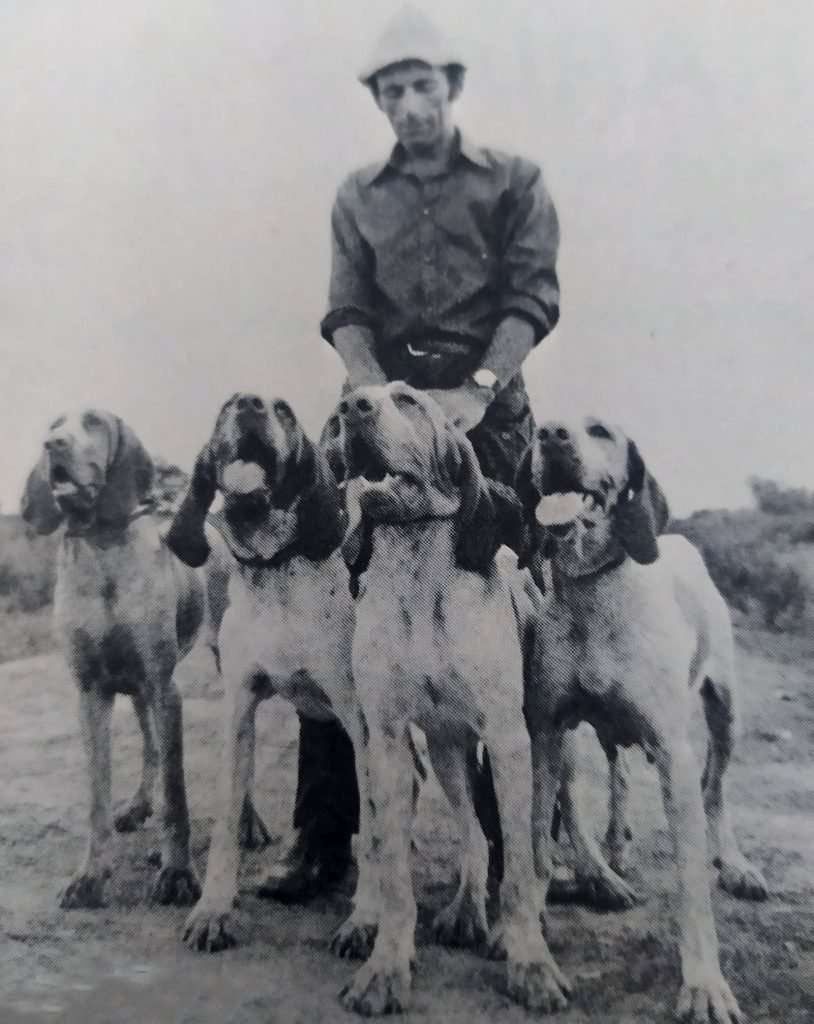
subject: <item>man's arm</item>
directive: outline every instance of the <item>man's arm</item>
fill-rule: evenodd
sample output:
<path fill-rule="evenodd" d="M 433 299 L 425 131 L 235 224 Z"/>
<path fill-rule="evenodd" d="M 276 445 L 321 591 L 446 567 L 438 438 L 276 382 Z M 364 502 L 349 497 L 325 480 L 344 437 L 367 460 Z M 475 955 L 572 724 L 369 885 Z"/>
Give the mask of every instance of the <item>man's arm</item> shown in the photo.
<path fill-rule="evenodd" d="M 375 350 L 375 310 L 372 298 L 372 254 L 358 227 L 354 213 L 354 182 L 350 178 L 339 190 L 331 213 L 332 262 L 329 292 L 329 310 L 321 324 L 322 337 L 335 347 L 346 367 L 352 386 L 386 382 L 386 377 L 379 364 Z"/>
<path fill-rule="evenodd" d="M 480 368 L 490 369 L 495 375 L 500 387 L 505 386 L 517 373 L 534 346 L 551 332 L 559 318 L 559 286 L 556 271 L 556 262 L 559 245 L 559 225 L 556 211 L 537 167 L 525 162 L 518 164 L 516 198 L 506 223 L 499 308 L 503 315 L 481 360 Z M 460 388 L 434 393 L 449 414 L 465 430 L 471 430 L 480 422 L 494 396 L 493 389 L 479 387 L 469 379 Z"/>
<path fill-rule="evenodd" d="M 353 387 L 374 384 L 382 384 L 388 381 L 376 357 L 375 350 L 375 338 L 371 328 L 350 324 L 334 329 L 332 338 L 333 344 L 343 361 L 347 370 L 350 384 Z"/>

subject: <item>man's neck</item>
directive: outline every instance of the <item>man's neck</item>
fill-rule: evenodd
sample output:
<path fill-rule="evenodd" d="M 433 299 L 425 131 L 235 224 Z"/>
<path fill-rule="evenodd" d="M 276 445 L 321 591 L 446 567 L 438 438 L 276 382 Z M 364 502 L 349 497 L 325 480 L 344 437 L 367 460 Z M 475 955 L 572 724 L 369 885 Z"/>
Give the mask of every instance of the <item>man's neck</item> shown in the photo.
<path fill-rule="evenodd" d="M 420 178 L 429 178 L 444 173 L 449 166 L 453 150 L 456 144 L 456 131 L 452 128 L 449 133 L 437 142 L 429 146 L 419 146 L 405 149 L 406 158 L 404 168 L 406 172 L 414 174 Z"/>

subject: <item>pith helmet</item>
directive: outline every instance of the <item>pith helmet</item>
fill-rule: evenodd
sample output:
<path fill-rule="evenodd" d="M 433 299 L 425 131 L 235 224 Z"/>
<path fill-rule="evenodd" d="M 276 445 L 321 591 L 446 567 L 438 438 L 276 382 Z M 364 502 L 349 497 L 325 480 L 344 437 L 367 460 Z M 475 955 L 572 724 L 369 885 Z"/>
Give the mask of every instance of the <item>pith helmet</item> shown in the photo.
<path fill-rule="evenodd" d="M 393 18 L 376 41 L 358 76 L 360 83 L 367 85 L 376 74 L 389 66 L 410 60 L 417 60 L 432 66 L 458 65 L 465 67 L 461 54 L 440 31 L 427 16 L 413 6 L 407 5 Z"/>

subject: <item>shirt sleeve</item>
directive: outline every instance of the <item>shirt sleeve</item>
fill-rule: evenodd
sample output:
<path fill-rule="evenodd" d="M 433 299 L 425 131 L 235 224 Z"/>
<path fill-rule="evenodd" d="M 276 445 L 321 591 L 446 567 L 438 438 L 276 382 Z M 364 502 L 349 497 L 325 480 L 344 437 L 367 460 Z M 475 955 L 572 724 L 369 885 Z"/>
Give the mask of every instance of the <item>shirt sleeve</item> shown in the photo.
<path fill-rule="evenodd" d="M 521 179 L 512 193 L 512 205 L 507 224 L 504 246 L 500 306 L 503 316 L 516 315 L 527 319 L 535 329 L 535 341 L 539 342 L 554 328 L 559 318 L 559 286 L 556 265 L 560 237 L 558 217 L 553 203 L 545 187 L 539 168 L 526 163 Z"/>
<path fill-rule="evenodd" d="M 327 341 L 333 344 L 333 333 L 341 327 L 353 324 L 372 328 L 376 325 L 372 297 L 372 283 L 373 263 L 371 250 L 361 234 L 354 214 L 350 187 L 347 183 L 339 190 L 331 213 L 332 251 L 332 263 L 329 290 L 328 311 L 321 323 L 321 335 Z"/>

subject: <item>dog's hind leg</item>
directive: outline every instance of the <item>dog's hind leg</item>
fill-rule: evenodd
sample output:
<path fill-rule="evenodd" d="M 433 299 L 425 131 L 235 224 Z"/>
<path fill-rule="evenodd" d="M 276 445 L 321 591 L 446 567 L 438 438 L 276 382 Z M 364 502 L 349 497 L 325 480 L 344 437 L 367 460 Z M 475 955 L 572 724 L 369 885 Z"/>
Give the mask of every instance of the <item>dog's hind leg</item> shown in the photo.
<path fill-rule="evenodd" d="M 80 684 L 79 701 L 80 731 L 85 752 L 90 794 L 90 824 L 87 850 L 83 862 L 61 895 L 60 904 L 63 909 L 95 908 L 103 905 L 104 885 L 112 870 L 110 847 L 112 836 L 111 789 L 111 722 L 113 698 L 99 692 L 96 687 Z"/>
<path fill-rule="evenodd" d="M 150 706 L 141 693 L 133 694 L 132 701 L 142 735 L 143 745 L 142 774 L 140 783 L 133 797 L 116 808 L 114 819 L 115 829 L 120 832 L 133 832 L 153 814 L 152 799 L 159 761 Z"/>
<path fill-rule="evenodd" d="M 432 925 L 433 934 L 440 943 L 451 946 L 475 947 L 485 940 L 487 932 L 486 906 L 488 861 L 488 845 L 477 820 L 467 767 L 463 735 L 460 743 L 451 737 L 429 734 L 428 749 L 434 770 L 457 819 L 461 837 L 458 889 L 451 903 L 437 914 Z"/>
<path fill-rule="evenodd" d="M 766 883 L 760 872 L 750 864 L 737 845 L 727 806 L 725 786 L 725 773 L 733 751 L 736 719 L 732 689 L 726 680 L 727 672 L 716 673 L 717 679 L 705 678 L 701 691 L 704 712 L 709 732 L 707 759 L 702 784 L 711 856 L 714 864 L 719 869 L 719 885 L 726 891 L 740 898 L 762 900 L 767 897 L 768 891 Z"/>
<path fill-rule="evenodd" d="M 604 747 L 608 762 L 609 776 L 608 824 L 605 840 L 611 868 L 620 876 L 625 876 L 628 868 L 627 858 L 629 842 L 633 838 L 628 816 L 630 766 L 628 754 L 618 746 Z"/>
<path fill-rule="evenodd" d="M 591 905 L 607 910 L 621 910 L 631 908 L 641 899 L 634 889 L 610 867 L 603 855 L 599 844 L 590 826 L 590 817 L 583 804 L 577 763 L 576 738 L 572 731 L 564 736 L 560 799 L 563 819 L 576 854 L 575 875 L 578 883 Z"/>
<path fill-rule="evenodd" d="M 248 770 L 247 790 L 242 809 L 239 828 L 239 842 L 242 849 L 252 850 L 263 848 L 271 843 L 271 835 L 266 825 L 256 810 L 254 803 L 255 749 L 255 720 L 253 716 L 247 725 L 248 735 L 246 740 L 247 744 Z"/>

